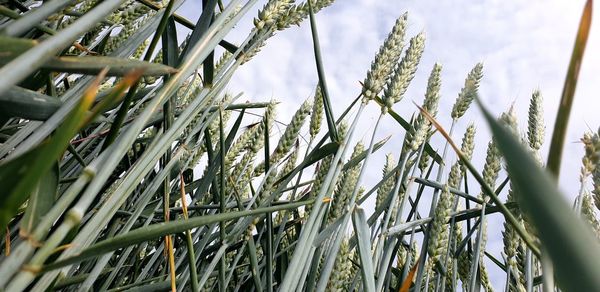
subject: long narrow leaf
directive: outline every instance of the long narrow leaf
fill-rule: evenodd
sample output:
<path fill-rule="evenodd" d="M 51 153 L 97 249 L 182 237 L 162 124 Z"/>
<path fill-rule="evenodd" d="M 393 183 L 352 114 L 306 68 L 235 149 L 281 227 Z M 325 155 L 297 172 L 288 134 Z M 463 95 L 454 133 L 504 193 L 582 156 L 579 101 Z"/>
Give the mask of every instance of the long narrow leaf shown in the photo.
<path fill-rule="evenodd" d="M 60 173 L 59 175 L 60 170 L 57 162 L 47 174 L 42 176 L 35 190 L 31 196 L 23 219 L 20 225 L 20 232 L 21 236 L 26 238 L 28 234 L 32 232 L 34 227 L 38 224 L 40 220 L 51 208 L 56 198 Z"/>
<path fill-rule="evenodd" d="M 162 236 L 184 232 L 187 230 L 214 223 L 227 221 L 243 217 L 284 210 L 294 209 L 304 205 L 312 203 L 315 200 L 307 200 L 305 201 L 285 204 L 245 211 L 229 212 L 191 218 L 187 220 L 172 221 L 165 223 L 161 223 L 134 230 L 126 234 L 114 237 L 91 246 L 77 255 L 67 259 L 47 265 L 43 270 L 50 270 L 62 267 L 74 263 L 121 248 L 141 243 L 150 240 L 158 238 Z"/>
<path fill-rule="evenodd" d="M 487 121 L 490 126 L 496 142 L 506 161 L 511 181 L 515 190 L 520 207 L 528 216 L 538 232 L 542 244 L 549 254 L 555 267 L 555 272 L 558 283 L 565 291 L 600 291 L 600 278 L 597 274 L 600 270 L 600 245 L 590 231 L 571 209 L 564 196 L 557 188 L 550 174 L 542 169 L 527 150 L 515 139 L 512 133 L 498 123 L 484 107 L 480 104 L 482 110 Z"/>
<path fill-rule="evenodd" d="M 90 11 L 76 21 L 71 25 L 57 33 L 55 36 L 44 41 L 30 49 L 7 64 L 0 69 L 0 76 L 4 76 L 0 81 L 0 94 L 6 92 L 11 86 L 15 85 L 23 80 L 32 73 L 34 73 L 40 66 L 70 45 L 80 36 L 94 26 L 108 14 L 117 8 L 124 0 L 107 0 L 101 2 Z"/>
<path fill-rule="evenodd" d="M 0 183 L 6 196 L 0 203 L 0 228 L 5 227 L 17 211 L 19 206 L 24 203 L 38 184 L 42 176 L 47 173 L 66 149 L 69 142 L 72 138 L 82 127 L 88 110 L 93 103 L 100 82 L 105 75 L 101 74 L 93 85 L 89 88 L 81 99 L 79 103 L 70 113 L 64 122 L 57 130 L 53 137 L 48 141 L 20 156 L 0 164 Z M 19 180 L 14 179 L 15 175 L 20 176 Z"/>
<path fill-rule="evenodd" d="M 63 103 L 57 98 L 33 91 L 20 87 L 14 86 L 7 91 L 0 95 L 0 116 L 9 118 L 12 117 L 16 117 L 33 120 L 45 120 L 47 119 L 58 110 Z"/>
<path fill-rule="evenodd" d="M 363 209 L 359 208 L 356 208 L 353 213 L 353 223 L 354 229 L 357 235 L 358 249 L 361 265 L 361 273 L 363 281 L 363 286 L 366 292 L 375 291 L 374 271 L 373 267 L 371 251 L 372 250 L 369 235 L 369 227 L 366 221 L 366 216 Z"/>
<path fill-rule="evenodd" d="M 574 98 L 579 72 L 588 37 L 591 24 L 593 0 L 587 0 L 580 22 L 578 31 L 562 93 L 560 103 L 556 117 L 553 134 L 548 155 L 547 166 L 550 171 L 555 177 L 559 176 L 565 137 L 572 105 Z"/>
<path fill-rule="evenodd" d="M 308 2 L 309 17 L 311 29 L 311 33 L 313 42 L 313 48 L 314 52 L 317 71 L 319 79 L 319 88 L 321 89 L 325 114 L 331 141 L 338 141 L 339 137 L 335 123 L 335 118 L 334 118 L 331 104 L 329 94 L 327 83 L 320 51 L 320 45 L 316 23 L 314 12 L 311 1 Z"/>
<path fill-rule="evenodd" d="M 66 56 L 51 59 L 41 67 L 53 71 L 93 75 L 97 74 L 105 68 L 108 68 L 107 76 L 123 76 L 127 73 L 133 70 L 143 70 L 145 76 L 159 76 L 177 73 L 177 69 L 162 64 L 146 62 L 139 60 L 100 56 L 96 56 L 74 57 Z"/>

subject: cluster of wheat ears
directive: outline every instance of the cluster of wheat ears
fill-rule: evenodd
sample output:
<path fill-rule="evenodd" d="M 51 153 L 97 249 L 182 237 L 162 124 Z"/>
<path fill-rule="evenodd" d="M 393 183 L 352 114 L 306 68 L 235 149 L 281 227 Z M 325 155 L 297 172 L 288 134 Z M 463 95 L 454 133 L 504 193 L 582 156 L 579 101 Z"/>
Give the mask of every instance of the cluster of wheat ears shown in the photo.
<path fill-rule="evenodd" d="M 470 70 L 450 112 L 452 124 L 445 128 L 437 123 L 442 65 L 432 67 L 420 106 L 402 100 L 417 70 L 426 42 L 424 33 L 406 37 L 408 14 L 401 15 L 377 52 L 356 97 L 339 117 L 333 114 L 320 52 L 316 12 L 332 4 L 333 0 L 310 0 L 299 4 L 292 0 L 270 0 L 261 8 L 246 39 L 238 45 L 225 40 L 236 24 L 257 4 L 255 0 L 204 0 L 196 24 L 175 13 L 185 0 L 0 0 L 0 228 L 1 232 L 0 291 L 162 291 L 457 291 L 493 291 L 489 264 L 502 273 L 504 291 L 600 291 L 600 226 L 595 208 L 600 208 L 600 138 L 597 132 L 583 135 L 584 152 L 580 191 L 574 204 L 569 204 L 556 187 L 565 130 L 591 17 L 591 0 L 585 7 L 552 137 L 548 159 L 541 158 L 540 149 L 545 140 L 541 93 L 532 93 L 526 132 L 522 134 L 511 109 L 495 119 L 479 103 L 493 134 L 482 171 L 470 164 L 475 146 L 475 126 L 468 126 L 463 136 L 454 134 L 455 125 L 476 102 L 484 65 L 478 63 Z M 273 34 L 307 19 L 312 35 L 318 83 L 313 99 L 305 101 L 289 120 L 276 119 L 277 102 L 239 102 L 240 95 L 224 92 L 235 70 L 250 60 Z M 378 168 L 368 163 L 387 140 L 375 141 L 381 120 L 390 119 L 402 126 L 404 139 L 400 152 L 387 154 L 380 181 L 364 182 L 365 171 Z M 381 108 L 370 139 L 353 145 L 356 128 L 366 107 Z M 503 237 L 504 247 L 499 255 L 485 250 L 489 231 Z M 488 214 L 500 213 L 504 220 L 503 231 L 487 230 Z M 411 119 L 402 118 L 393 109 L 400 102 L 417 110 Z M 432 135 L 444 135 L 445 145 L 439 153 L 428 143 Z M 373 202 L 376 208 L 368 215 L 361 206 Z M 286 126 L 279 136 L 273 128 L 282 121 Z"/>

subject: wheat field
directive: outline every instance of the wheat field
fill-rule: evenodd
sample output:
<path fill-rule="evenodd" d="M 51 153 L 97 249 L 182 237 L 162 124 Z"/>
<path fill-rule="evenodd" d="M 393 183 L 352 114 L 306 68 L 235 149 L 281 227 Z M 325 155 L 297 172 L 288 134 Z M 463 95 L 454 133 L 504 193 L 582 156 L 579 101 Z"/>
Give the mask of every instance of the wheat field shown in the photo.
<path fill-rule="evenodd" d="M 582 161 L 579 181 L 570 182 L 580 190 L 573 203 L 557 187 L 567 125 L 592 18 L 592 0 L 584 6 L 554 126 L 544 122 L 543 89 L 532 90 L 527 117 L 517 117 L 512 107 L 496 118 L 478 96 L 486 65 L 474 59 L 451 108 L 440 108 L 443 63 L 427 68 L 420 64 L 427 42 L 426 32 L 410 35 L 411 12 L 399 14 L 366 69 L 351 104 L 344 109 L 331 102 L 319 37 L 319 12 L 337 4 L 332 0 L 203 0 L 197 19 L 188 19 L 176 13 L 186 0 L 0 0 L 0 222 L 1 226 L 0 291 L 534 291 L 600 291 L 600 132 L 581 133 Z M 246 100 L 242 93 L 228 91 L 232 77 L 281 31 L 304 22 L 310 28 L 314 73 L 318 80 L 311 97 L 303 101 L 293 114 L 276 114 L 286 100 Z M 404 138 L 393 153 L 381 151 L 390 139 L 380 139 L 383 120 L 395 123 L 394 134 Z M 241 43 L 228 41 L 246 15 L 252 16 L 252 28 Z M 456 127 L 459 121 L 467 123 L 475 113 L 472 108 L 480 108 L 487 125 L 468 124 L 463 134 Z M 476 143 L 477 127 L 489 127 L 494 137 L 486 144 Z M 490 252 L 487 237 L 502 236 L 502 253 Z M 502 287 L 492 287 L 490 265 L 505 279 Z M 409 87 L 423 93 L 416 104 L 404 97 Z M 483 168 L 472 165 L 474 150 L 486 154 Z M 413 116 L 402 116 L 395 111 L 399 106 L 415 108 Z M 488 220 L 502 220 L 502 231 L 488 230 Z M 426 86 L 411 83 L 416 74 L 427 73 Z M 432 147 L 430 140 L 435 136 L 444 140 L 443 148 Z M 376 108 L 377 118 L 371 121 L 363 113 Z M 369 128 L 367 137 L 358 137 L 359 128 Z M 550 148 L 548 157 L 543 157 L 540 150 L 545 145 Z M 376 181 L 366 180 L 372 172 L 380 173 Z M 451 123 L 438 123 L 440 116 Z"/>

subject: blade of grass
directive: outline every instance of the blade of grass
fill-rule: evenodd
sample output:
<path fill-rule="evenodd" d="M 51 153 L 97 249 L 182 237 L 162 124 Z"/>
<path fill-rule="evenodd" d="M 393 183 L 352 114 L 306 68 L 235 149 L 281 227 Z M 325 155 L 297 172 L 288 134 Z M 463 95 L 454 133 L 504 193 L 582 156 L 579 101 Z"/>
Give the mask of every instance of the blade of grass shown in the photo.
<path fill-rule="evenodd" d="M 318 247 L 322 245 L 326 240 L 330 239 L 333 232 L 339 228 L 339 226 L 344 222 L 343 217 L 341 217 L 329 224 L 321 231 L 319 233 L 315 238 L 312 244 L 313 244 L 314 247 Z M 325 198 L 330 201 L 331 201 L 331 198 Z"/>
<path fill-rule="evenodd" d="M 214 52 L 213 50 L 207 57 L 203 63 L 202 67 L 203 71 L 203 83 L 205 87 L 210 87 L 214 81 Z M 210 1 L 204 0 L 202 4 L 203 4 L 203 12 L 207 10 L 211 14 L 207 16 L 209 23 L 214 21 L 214 12 L 215 8 L 214 1 Z"/>
<path fill-rule="evenodd" d="M 209 0 L 203 7 L 202 12 L 191 34 L 188 42 L 185 48 L 181 51 L 180 61 L 184 60 L 190 52 L 190 51 L 205 34 L 210 26 L 212 17 L 213 17 L 217 1 L 215 0 Z"/>
<path fill-rule="evenodd" d="M 366 158 L 368 150 L 365 150 L 350 160 L 343 166 L 342 171 L 346 171 L 350 168 L 355 166 Z M 387 143 L 391 137 L 392 136 L 388 136 L 373 145 L 372 153 L 373 152 L 374 153 Z"/>
<path fill-rule="evenodd" d="M 303 169 L 317 162 L 322 160 L 323 158 L 336 153 L 340 145 L 336 142 L 332 142 L 327 144 L 322 146 L 323 147 L 313 149 L 307 156 L 301 164 L 300 164 L 289 173 L 283 176 L 273 184 L 282 186 L 287 184 L 295 175 Z"/>
<path fill-rule="evenodd" d="M 100 56 L 63 56 L 59 57 L 53 57 L 41 64 L 40 68 L 52 71 L 60 72 L 84 74 L 89 75 L 96 75 L 105 68 L 109 68 L 107 76 L 123 76 L 132 70 L 143 69 L 145 76 L 161 76 L 175 73 L 179 71 L 171 66 L 139 60 L 114 57 Z M 2 44 L 0 44 L 0 64 L 5 64 L 11 61 L 28 50 L 38 45 L 38 41 L 6 37 L 0 37 Z"/>
<path fill-rule="evenodd" d="M 313 43 L 313 47 L 318 76 L 319 78 L 319 88 L 321 88 L 325 114 L 331 141 L 339 141 L 339 136 L 337 132 L 337 128 L 335 125 L 335 120 L 333 114 L 324 70 L 320 49 L 320 45 L 316 23 L 315 17 L 312 5 L 312 1 L 308 1 L 309 13 L 309 18 Z"/>
<path fill-rule="evenodd" d="M 173 67 L 177 67 L 179 65 L 178 62 L 179 50 L 177 34 L 177 29 L 174 21 L 172 16 L 169 16 L 161 38 L 162 44 L 163 64 Z M 159 27 L 160 30 L 160 24 Z"/>
<path fill-rule="evenodd" d="M 114 141 L 118 135 L 119 132 L 128 111 L 134 95 L 138 87 L 137 82 L 131 89 L 125 97 L 117 115 L 112 124 L 109 132 L 102 146 L 103 151 L 107 149 Z M 169 0 L 169 1 L 161 18 L 157 29 L 149 45 L 143 60 L 149 62 L 161 36 L 166 28 L 169 17 L 175 4 L 175 0 Z"/>
<path fill-rule="evenodd" d="M 391 108 L 388 108 L 388 112 L 393 119 L 397 122 L 403 127 L 405 131 L 411 131 L 412 126 L 411 126 L 409 122 L 408 122 L 398 114 Z M 443 164 L 442 159 L 440 155 L 431 146 L 428 141 L 425 145 L 424 151 L 438 164 Z M 374 100 L 380 105 L 384 106 L 385 105 L 378 96 Z"/>
<path fill-rule="evenodd" d="M 73 43 L 78 37 L 82 35 L 104 18 L 111 12 L 119 7 L 124 0 L 107 0 L 101 2 L 90 11 L 74 22 L 73 24 L 62 30 L 52 37 L 47 39 L 38 45 L 30 49 L 7 64 L 0 69 L 0 76 L 4 76 L 0 81 L 0 94 L 5 92 L 13 85 L 17 84 L 36 71 L 40 66 L 59 52 Z"/>
<path fill-rule="evenodd" d="M 132 70 L 143 69 L 144 76 L 159 76 L 177 73 L 177 69 L 166 65 L 131 59 L 126 59 L 114 57 L 98 56 L 86 56 L 80 57 L 65 56 L 50 59 L 47 63 L 42 65 L 42 68 L 58 72 L 74 73 L 91 75 L 95 75 L 105 68 L 109 68 L 107 76 L 123 76 Z"/>
<path fill-rule="evenodd" d="M 101 114 L 114 107 L 114 105 L 119 103 L 122 99 L 125 94 L 125 91 L 131 88 L 140 78 L 143 74 L 143 69 L 137 69 L 130 72 L 124 76 L 118 84 L 114 86 L 110 92 L 101 100 L 91 108 L 90 113 L 87 118 L 84 122 L 84 124 L 90 123 L 95 117 Z"/>
<path fill-rule="evenodd" d="M 540 253 L 538 246 L 534 242 L 530 235 L 526 232 L 522 226 L 498 197 L 493 190 L 483 179 L 477 170 L 457 146 L 439 123 L 428 113 L 421 107 L 415 104 L 424 115 L 445 139 L 446 139 L 457 155 L 473 176 L 481 186 L 484 193 L 500 208 L 500 212 L 504 215 L 505 219 L 512 225 L 515 230 L 531 250 L 539 257 Z"/>
<path fill-rule="evenodd" d="M 40 44 L 40 42 L 36 40 L 21 38 L 12 37 L 4 36 L 0 36 L 0 52 L 3 52 L 0 55 L 0 63 L 3 64 L 9 63 L 11 61 L 28 50 Z"/>
<path fill-rule="evenodd" d="M 197 199 L 197 196 L 206 193 L 209 189 L 211 183 L 214 179 L 221 164 L 214 163 L 209 165 L 210 166 L 205 175 L 201 178 L 197 188 L 192 197 L 193 199 Z M 242 112 L 236 121 L 232 129 L 228 135 L 225 141 L 225 149 L 229 149 L 232 143 L 236 133 L 241 123 L 243 114 L 246 111 L 242 111 Z M 218 158 L 221 154 L 221 150 L 217 155 Z"/>
<path fill-rule="evenodd" d="M 7 195 L 0 205 L 0 227 L 6 226 L 10 220 L 16 213 L 20 205 L 25 202 L 40 180 L 51 168 L 55 164 L 57 159 L 64 153 L 70 140 L 81 128 L 87 112 L 94 100 L 100 82 L 105 76 L 101 74 L 83 96 L 77 105 L 65 120 L 50 140 L 18 157 L 5 162 L 0 165 L 0 184 Z M 15 173 L 21 176 L 19 180 L 14 180 Z"/>
<path fill-rule="evenodd" d="M 353 216 L 353 224 L 356 235 L 357 233 L 358 250 L 360 258 L 361 268 L 361 272 L 363 283 L 363 287 L 366 292 L 375 291 L 375 287 L 374 272 L 371 254 L 371 244 L 369 236 L 369 228 L 366 221 L 366 216 L 363 209 L 357 207 L 354 209 Z"/>
<path fill-rule="evenodd" d="M 498 147 L 505 159 L 510 177 L 516 192 L 520 207 L 528 216 L 538 232 L 540 240 L 555 265 L 555 272 L 558 283 L 564 290 L 573 291 L 600 291 L 600 278 L 597 273 L 600 269 L 600 244 L 571 209 L 565 198 L 558 189 L 551 174 L 542 169 L 527 150 L 517 141 L 509 131 L 500 125 L 494 119 L 478 100 L 480 106 L 496 140 Z"/>
<path fill-rule="evenodd" d="M 592 10 L 593 0 L 587 0 L 580 22 L 566 77 L 556 118 L 548 156 L 547 163 L 547 167 L 556 179 L 559 176 L 565 137 L 569 118 L 573 102 L 581 64 L 587 41 L 591 24 L 592 16 Z"/>
<path fill-rule="evenodd" d="M 418 264 L 415 264 L 411 269 L 409 272 L 407 277 L 402 284 L 399 290 L 399 292 L 408 292 L 411 285 L 415 276 L 416 272 L 417 272 Z M 417 263 L 419 262 L 418 258 L 415 262 Z"/>
<path fill-rule="evenodd" d="M 225 213 L 226 195 L 225 184 L 226 186 L 225 175 L 225 158 L 227 150 L 225 147 L 226 138 L 224 129 L 223 112 L 222 106 L 219 110 L 219 147 L 220 151 L 219 156 L 220 173 L 219 178 L 219 182 L 221 187 L 219 189 L 219 202 L 220 206 L 219 213 Z M 226 290 L 225 281 L 225 273 L 227 262 L 226 264 L 225 258 L 221 258 L 219 262 L 219 286 L 221 290 Z M 221 244 L 225 244 L 226 233 L 225 228 L 225 224 L 222 220 L 219 224 L 219 239 Z"/>
<path fill-rule="evenodd" d="M 3 5 L 0 5 L 0 14 L 1 14 L 8 17 L 12 19 L 18 19 L 22 17 L 21 14 L 18 13 L 8 8 Z M 38 23 L 34 25 L 35 28 L 41 31 L 50 35 L 52 35 L 56 33 L 56 31 L 46 26 L 45 26 Z"/>
<path fill-rule="evenodd" d="M 8 118 L 12 117 L 16 117 L 33 120 L 46 120 L 61 107 L 62 102 L 57 98 L 19 87 L 13 85 L 9 90 L 2 94 L 0 94 L 0 115 L 4 116 Z"/>
<path fill-rule="evenodd" d="M 19 36 L 25 33 L 33 27 L 40 23 L 44 20 L 49 16 L 57 12 L 75 0 L 54 0 L 52 1 L 48 1 L 43 3 L 43 5 L 24 14 L 17 20 L 4 27 L 0 30 L 0 34 L 10 36 Z"/>
<path fill-rule="evenodd" d="M 245 211 L 237 211 L 205 216 L 195 217 L 185 221 L 173 221 L 166 223 L 155 224 L 142 228 L 133 230 L 125 234 L 119 235 L 101 242 L 94 244 L 77 255 L 60 261 L 49 264 L 43 267 L 43 271 L 53 270 L 74 263 L 121 248 L 137 244 L 169 234 L 174 234 L 184 232 L 184 231 L 213 223 L 222 222 L 233 220 L 238 218 L 262 214 L 269 212 L 294 209 L 311 203 L 315 200 L 310 200 L 302 201 Z"/>
<path fill-rule="evenodd" d="M 38 224 L 42 216 L 44 216 L 50 209 L 54 203 L 58 190 L 58 182 L 60 175 L 60 169 L 58 163 L 55 163 L 53 167 L 49 170 L 47 174 L 42 176 L 36 187 L 35 191 L 31 194 L 26 211 L 20 223 L 20 228 L 19 235 L 23 238 L 28 238 L 29 234 L 33 231 L 34 226 Z"/>
<path fill-rule="evenodd" d="M 199 291 L 197 270 L 195 257 L 195 253 L 192 236 L 190 229 L 185 231 L 188 256 L 188 264 L 190 271 L 191 287 L 193 291 Z M 185 220 L 189 220 L 187 206 L 187 202 L 183 172 L 180 176 L 180 181 L 181 199 L 183 211 L 182 213 Z"/>

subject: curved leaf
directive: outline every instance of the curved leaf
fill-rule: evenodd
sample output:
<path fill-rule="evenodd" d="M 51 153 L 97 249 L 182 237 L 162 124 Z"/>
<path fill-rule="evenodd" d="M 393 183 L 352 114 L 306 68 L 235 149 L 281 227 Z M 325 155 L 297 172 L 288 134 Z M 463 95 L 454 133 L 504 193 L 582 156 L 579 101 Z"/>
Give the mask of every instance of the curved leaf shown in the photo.
<path fill-rule="evenodd" d="M 600 245 L 591 232 L 572 210 L 563 195 L 558 189 L 551 175 L 539 166 L 532 156 L 509 131 L 498 123 L 484 107 L 479 104 L 491 129 L 498 147 L 504 156 L 513 187 L 521 209 L 528 215 L 539 234 L 539 238 L 550 256 L 555 268 L 555 274 L 559 285 L 566 291 L 600 291 L 600 278 L 598 274 L 600 270 Z"/>
<path fill-rule="evenodd" d="M 569 66 L 563 89 L 556 119 L 547 162 L 547 167 L 555 177 L 559 177 L 563 148 L 568 122 L 573 101 L 580 68 L 588 37 L 591 24 L 592 12 L 592 1 L 588 0 L 585 6 L 583 14 L 581 18 L 578 31 Z"/>
<path fill-rule="evenodd" d="M 1 94 L 0 95 L 0 115 L 7 117 L 17 117 L 32 120 L 47 120 L 63 103 L 57 98 L 19 87 L 13 86 L 7 91 Z"/>

